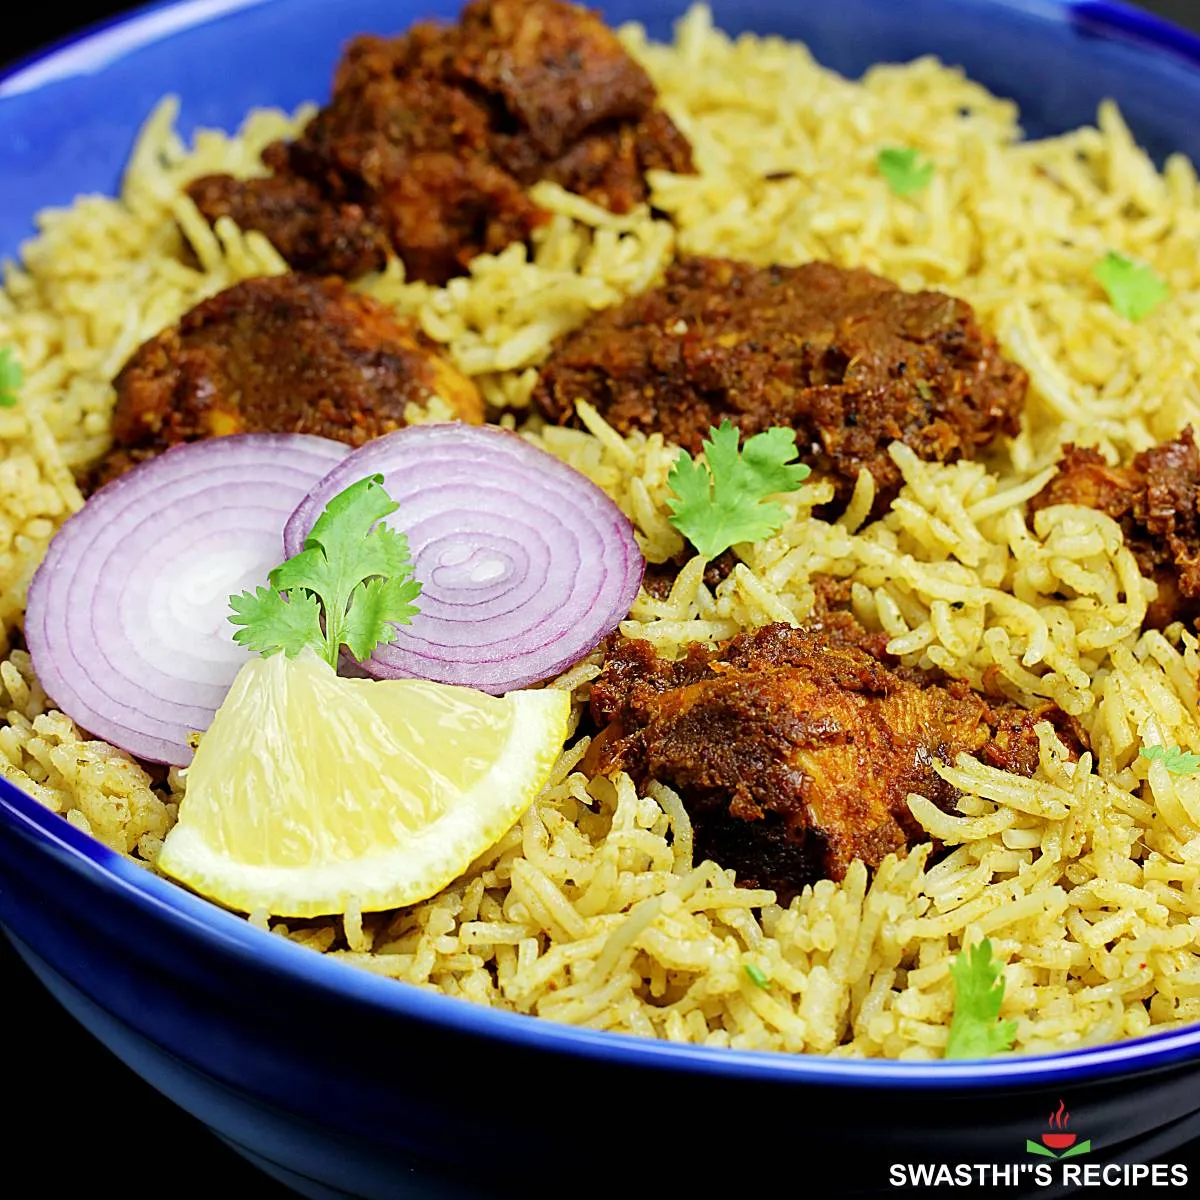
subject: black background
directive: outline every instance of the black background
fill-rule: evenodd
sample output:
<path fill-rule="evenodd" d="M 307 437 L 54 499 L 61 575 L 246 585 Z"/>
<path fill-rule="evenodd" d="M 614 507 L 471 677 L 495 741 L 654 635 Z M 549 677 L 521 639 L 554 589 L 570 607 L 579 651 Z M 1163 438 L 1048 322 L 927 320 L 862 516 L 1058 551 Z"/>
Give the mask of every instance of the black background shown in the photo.
<path fill-rule="evenodd" d="M 134 1194 L 254 1196 L 255 1200 L 294 1200 L 293 1194 L 249 1167 L 190 1118 L 141 1081 L 64 1015 L 0 937 L 0 1095 L 9 1114 L 0 1127 L 10 1160 L 37 1164 L 41 1178 L 38 1194 L 57 1199 L 110 1186 Z M 70 5 L 22 6 L 20 22 L 7 20 L 0 58 L 13 60 L 86 24 L 120 13 L 131 5 L 78 2 Z M 1153 0 L 1141 6 L 1200 30 L 1200 0 Z M 1172 1160 L 1200 1164 L 1200 1145 L 1189 1154 L 1174 1153 Z M 94 1113 L 91 1127 L 76 1118 Z M 800 1176 L 793 1182 L 797 1193 L 806 1185 Z M 137 1148 L 118 1157 L 116 1146 Z"/>

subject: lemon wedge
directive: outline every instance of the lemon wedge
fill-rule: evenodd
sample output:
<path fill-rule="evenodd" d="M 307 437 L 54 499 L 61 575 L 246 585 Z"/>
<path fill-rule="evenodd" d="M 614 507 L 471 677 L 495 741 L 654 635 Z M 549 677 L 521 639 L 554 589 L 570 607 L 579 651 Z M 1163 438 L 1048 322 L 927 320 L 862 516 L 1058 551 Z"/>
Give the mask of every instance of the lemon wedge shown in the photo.
<path fill-rule="evenodd" d="M 513 827 L 544 785 L 568 733 L 570 695 L 558 690 L 517 691 L 500 698 L 467 688 L 409 679 L 382 681 L 342 678 L 309 651 L 292 660 L 282 655 L 250 660 L 241 670 L 194 756 L 177 822 L 165 840 L 157 865 L 162 872 L 232 909 L 294 917 L 343 913 L 353 898 L 368 912 L 411 904 L 436 894 Z"/>

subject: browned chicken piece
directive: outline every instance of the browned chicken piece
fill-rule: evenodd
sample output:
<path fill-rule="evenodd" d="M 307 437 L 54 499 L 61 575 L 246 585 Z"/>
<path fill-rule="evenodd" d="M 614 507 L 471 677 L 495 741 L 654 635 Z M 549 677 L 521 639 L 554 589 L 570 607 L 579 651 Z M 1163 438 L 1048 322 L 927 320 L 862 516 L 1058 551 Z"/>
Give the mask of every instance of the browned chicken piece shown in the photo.
<path fill-rule="evenodd" d="M 959 753 L 973 754 L 989 765 L 1028 776 L 1036 769 L 1039 753 L 1035 724 L 1051 719 L 1075 752 L 1081 746 L 1078 726 L 1053 706 L 1031 711 L 980 696 L 966 684 L 884 662 L 886 637 L 866 634 L 850 617 L 835 614 L 836 619 L 801 630 L 780 623 L 738 637 L 716 652 L 694 644 L 680 661 L 663 660 L 646 641 L 625 641 L 613 650 L 591 691 L 591 715 L 602 729 L 589 752 L 589 766 L 604 772 L 627 770 L 637 780 L 655 779 L 678 791 L 693 823 L 696 861 L 708 858 L 736 871 L 740 884 L 773 888 L 783 901 L 822 876 L 840 880 L 853 859 L 875 868 L 887 854 L 929 838 L 907 810 L 907 795 L 917 793 L 951 810 L 958 793 L 935 772 L 935 762 L 952 763 Z"/>
<path fill-rule="evenodd" d="M 647 74 L 626 52 L 598 13 L 556 0 L 475 0 L 462 13 L 459 40 L 449 67 L 451 77 L 465 81 L 493 99 L 546 161 L 557 159 L 584 134 L 608 123 L 639 120 L 655 103 L 657 93 Z"/>
<path fill-rule="evenodd" d="M 368 218 L 360 205 L 329 203 L 315 184 L 294 176 L 268 176 L 244 182 L 225 175 L 209 175 L 195 180 L 188 189 L 195 204 L 209 222 L 214 223 L 221 217 L 230 217 L 239 228 L 266 233 L 295 270 L 319 272 L 351 279 L 384 268 L 391 245 L 385 231 Z"/>
<path fill-rule="evenodd" d="M 263 155 L 276 177 L 243 181 L 211 176 L 194 183 L 188 192 L 209 221 L 225 214 L 267 236 L 293 267 L 351 278 L 380 266 L 380 245 L 392 244 L 411 277 L 437 284 L 464 272 L 472 257 L 527 240 L 548 217 L 526 196 L 526 187 L 547 178 L 619 213 L 648 198 L 644 172 L 652 168 L 691 172 L 691 148 L 664 112 L 656 108 L 656 92 L 646 72 L 627 54 L 597 14 L 562 0 L 473 0 L 455 26 L 423 22 L 399 38 L 359 37 L 350 44 L 336 72 L 332 99 L 292 144 L 276 143 Z"/>
<path fill-rule="evenodd" d="M 363 37 L 350 45 L 331 104 L 319 112 L 294 144 L 269 148 L 268 160 L 285 174 L 318 180 L 325 194 L 340 205 L 348 197 L 360 198 L 374 226 L 378 226 L 403 260 L 409 277 L 437 283 L 462 273 L 475 255 L 498 252 L 513 241 L 524 242 L 545 217 L 527 197 L 522 185 L 496 163 L 489 147 L 492 119 L 485 101 L 439 76 L 446 74 L 451 46 L 444 46 L 445 55 L 434 52 L 446 31 L 422 28 L 395 42 Z M 290 262 L 289 252 L 272 229 L 262 228 Z M 435 58 L 437 75 L 424 60 Z"/>
<path fill-rule="evenodd" d="M 137 463 L 179 443 L 238 433 L 291 432 L 319 435 L 357 446 L 403 426 L 408 403 L 425 404 L 434 393 L 447 402 L 461 420 L 480 424 L 484 416 L 482 400 L 473 384 L 440 357 L 431 341 L 375 301 L 350 291 L 341 281 L 288 275 L 244 281 L 195 306 L 182 320 L 139 347 L 115 380 L 117 399 L 113 417 L 114 449 L 95 471 L 91 484 L 98 487 Z"/>
<path fill-rule="evenodd" d="M 1158 583 L 1158 597 L 1149 607 L 1145 624 L 1158 629 L 1178 620 L 1193 622 L 1200 618 L 1200 459 L 1193 431 L 1189 426 L 1174 440 L 1138 454 L 1127 467 L 1111 467 L 1097 450 L 1065 445 L 1058 473 L 1029 504 L 1030 513 L 1058 504 L 1076 504 L 1102 511 L 1118 522 L 1143 574 Z"/>
<path fill-rule="evenodd" d="M 533 398 L 550 421 L 570 423 L 578 399 L 595 406 L 619 432 L 656 431 L 695 454 L 710 429 L 729 419 L 746 438 L 778 424 L 796 429 L 801 458 L 836 481 L 840 500 L 847 499 L 862 466 L 872 471 L 879 492 L 878 513 L 899 490 L 901 477 L 886 448 L 901 439 L 922 458 L 944 462 L 972 456 L 1000 434 L 1017 434 L 1027 386 L 1025 371 L 1005 359 L 965 302 L 937 292 L 906 293 L 880 276 L 819 261 L 796 267 L 760 267 L 728 260 L 693 257 L 675 263 L 661 286 L 595 316 L 560 344 L 542 370 Z"/>

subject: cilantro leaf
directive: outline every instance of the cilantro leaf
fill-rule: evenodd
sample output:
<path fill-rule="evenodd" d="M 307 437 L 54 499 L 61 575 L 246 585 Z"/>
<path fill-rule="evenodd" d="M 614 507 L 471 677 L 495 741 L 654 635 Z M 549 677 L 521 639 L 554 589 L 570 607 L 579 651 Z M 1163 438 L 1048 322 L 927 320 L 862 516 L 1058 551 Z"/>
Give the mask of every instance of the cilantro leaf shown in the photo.
<path fill-rule="evenodd" d="M 744 965 L 744 970 L 746 974 L 754 984 L 760 988 L 765 989 L 769 988 L 770 984 L 768 976 L 756 965 L 752 963 L 748 963 Z"/>
<path fill-rule="evenodd" d="M 877 168 L 895 195 L 906 196 L 923 190 L 932 180 L 935 168 L 933 163 L 921 155 L 914 148 L 889 147 L 881 150 L 877 157 Z"/>
<path fill-rule="evenodd" d="M 10 347 L 0 348 L 0 407 L 14 407 L 18 402 L 20 389 L 24 382 L 23 368 Z"/>
<path fill-rule="evenodd" d="M 1110 251 L 1093 269 L 1093 274 L 1105 291 L 1112 306 L 1117 313 L 1131 321 L 1140 321 L 1151 314 L 1170 294 L 1169 286 L 1147 264 L 1138 262 L 1120 253 Z"/>
<path fill-rule="evenodd" d="M 710 429 L 701 463 L 682 450 L 667 479 L 674 495 L 668 499 L 671 523 L 709 560 L 739 542 L 756 541 L 776 533 L 786 518 L 784 506 L 766 499 L 772 495 L 796 490 L 811 472 L 806 465 L 792 461 L 796 456 L 795 431 L 777 426 L 749 438 L 739 453 L 740 432 L 726 419 L 717 429 Z"/>
<path fill-rule="evenodd" d="M 318 644 L 323 640 L 320 607 L 314 596 L 304 592 L 298 592 L 286 599 L 280 592 L 261 586 L 253 592 L 246 592 L 229 597 L 234 613 L 229 619 L 232 624 L 243 626 L 234 633 L 234 640 L 248 649 L 268 657 L 280 650 L 292 658 L 307 646 Z"/>
<path fill-rule="evenodd" d="M 951 964 L 950 970 L 955 986 L 955 1004 L 945 1058 L 980 1058 L 1011 1049 L 1017 1026 L 1014 1020 L 999 1021 L 999 1014 L 1005 991 L 1002 965 L 993 959 L 990 941 L 985 938 L 975 946 L 961 951 Z"/>
<path fill-rule="evenodd" d="M 345 629 L 345 643 L 358 662 L 367 659 L 376 647 L 394 641 L 397 635 L 397 624 L 408 624 L 419 610 L 412 602 L 421 592 L 421 584 L 410 577 L 383 578 L 378 576 L 369 580 L 353 596 L 346 616 Z"/>
<path fill-rule="evenodd" d="M 1187 776 L 1200 771 L 1200 755 L 1185 751 L 1179 746 L 1166 747 L 1159 745 L 1141 747 L 1140 756 L 1149 761 L 1161 760 L 1170 774 Z"/>
<path fill-rule="evenodd" d="M 381 474 L 359 480 L 331 499 L 305 541 L 303 549 L 269 573 L 270 587 L 230 597 L 232 623 L 243 627 L 233 636 L 241 644 L 266 656 L 281 650 L 291 658 L 309 646 L 336 669 L 341 646 L 345 645 L 359 662 L 367 659 L 377 646 L 395 640 L 397 623 L 408 623 L 418 610 L 413 603 L 422 587 L 413 577 L 406 536 L 378 522 L 399 508 L 384 489 Z"/>

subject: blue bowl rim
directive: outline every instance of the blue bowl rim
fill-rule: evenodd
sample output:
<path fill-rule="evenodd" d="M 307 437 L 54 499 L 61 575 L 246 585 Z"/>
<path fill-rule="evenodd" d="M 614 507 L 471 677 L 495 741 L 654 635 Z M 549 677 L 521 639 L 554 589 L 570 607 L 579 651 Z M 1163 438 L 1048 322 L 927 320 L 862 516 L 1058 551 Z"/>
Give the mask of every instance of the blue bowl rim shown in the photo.
<path fill-rule="evenodd" d="M 406 985 L 334 959 L 250 925 L 247 920 L 179 886 L 111 850 L 0 777 L 0 818 L 68 861 L 72 870 L 166 923 L 182 935 L 257 970 L 266 968 L 328 998 L 344 998 L 386 1015 L 413 1018 L 471 1035 L 488 1037 L 526 1047 L 644 1068 L 681 1070 L 778 1082 L 942 1090 L 1072 1082 L 1166 1068 L 1200 1056 L 1200 1025 L 1109 1044 L 1046 1055 L 1003 1056 L 982 1060 L 900 1061 L 742 1050 L 688 1045 L 566 1025 L 546 1019 L 496 1009 Z"/>
<path fill-rule="evenodd" d="M 346 998 L 389 1017 L 412 1018 L 451 1030 L 538 1050 L 654 1070 L 670 1070 L 782 1083 L 944 1091 L 1074 1083 L 1167 1069 L 1200 1057 L 1200 1024 L 1103 1045 L 1048 1054 L 951 1061 L 899 1061 L 729 1049 L 682 1044 L 559 1024 L 547 1019 L 495 1009 L 397 983 L 257 929 L 242 918 L 142 868 L 76 828 L 0 776 L 0 817 L 19 833 L 65 860 L 73 871 L 139 907 L 183 935 L 256 969 L 264 967 L 330 999 Z M 35 71 L 55 80 L 88 68 L 110 41 L 118 51 L 140 47 L 221 16 L 282 0 L 154 0 L 126 14 L 93 24 L 11 64 L 0 73 L 0 102 L 10 92 L 26 90 L 22 77 Z M 1122 0 L 958 0 L 984 8 L 1005 8 L 1084 26 L 1093 35 L 1124 42 L 1132 40 L 1148 51 L 1183 59 L 1200 71 L 1200 37 Z"/>

